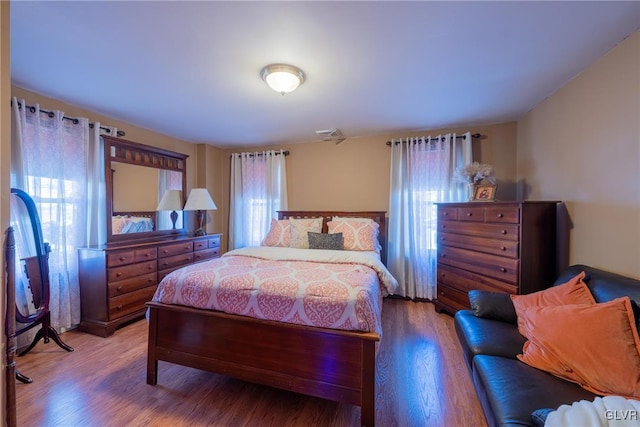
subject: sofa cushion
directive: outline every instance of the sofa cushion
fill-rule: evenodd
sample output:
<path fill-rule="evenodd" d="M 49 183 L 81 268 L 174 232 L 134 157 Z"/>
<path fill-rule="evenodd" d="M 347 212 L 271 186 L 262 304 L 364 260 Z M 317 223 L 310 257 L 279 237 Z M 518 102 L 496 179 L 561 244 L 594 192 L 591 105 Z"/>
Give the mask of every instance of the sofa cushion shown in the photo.
<path fill-rule="evenodd" d="M 460 310 L 455 314 L 454 321 L 457 335 L 462 347 L 464 357 L 470 369 L 473 356 L 480 354 L 506 357 L 515 359 L 517 354 L 522 353 L 522 349 L 526 340 L 517 330 L 514 324 L 504 322 L 495 320 L 476 317 L 472 310 Z"/>
<path fill-rule="evenodd" d="M 529 342 L 524 345 L 523 354 L 517 357 L 529 365 L 582 385 L 587 390 L 602 395 L 618 395 L 631 398 L 640 398 L 640 342 L 629 298 L 625 297 L 608 302 L 592 305 L 572 305 L 549 307 L 530 307 L 523 312 L 521 317 L 530 333 Z"/>
<path fill-rule="evenodd" d="M 586 273 L 585 281 L 596 301 L 597 302 L 606 302 L 624 296 L 628 296 L 637 303 L 640 303 L 640 280 L 609 272 L 585 265 L 573 265 L 564 270 L 554 283 L 557 284 L 563 283 L 582 271 Z"/>
<path fill-rule="evenodd" d="M 543 408 L 557 408 L 561 405 L 581 400 L 593 400 L 596 396 L 573 383 L 563 380 L 552 375 L 529 366 L 515 359 L 485 355 L 476 355 L 473 360 L 473 368 L 472 372 L 474 384 L 487 421 L 490 426 L 534 426 L 531 416 L 535 410 Z"/>
<path fill-rule="evenodd" d="M 513 303 L 511 299 L 511 295 L 505 292 L 498 292 L 479 290 L 469 290 L 468 295 L 471 309 L 476 317 L 498 320 L 515 324 L 517 323 L 517 315 Z"/>

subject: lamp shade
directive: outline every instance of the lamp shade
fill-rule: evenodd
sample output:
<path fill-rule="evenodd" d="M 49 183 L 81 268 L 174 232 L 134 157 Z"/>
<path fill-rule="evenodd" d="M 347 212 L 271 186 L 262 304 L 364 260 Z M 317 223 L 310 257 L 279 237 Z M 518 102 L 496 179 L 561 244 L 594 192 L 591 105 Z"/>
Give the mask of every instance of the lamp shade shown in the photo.
<path fill-rule="evenodd" d="M 180 190 L 166 190 L 161 199 L 156 210 L 159 211 L 167 211 L 182 210 L 182 195 Z"/>
<path fill-rule="evenodd" d="M 187 211 L 194 210 L 216 210 L 217 208 L 210 195 L 206 188 L 193 188 L 190 192 L 186 203 L 183 209 Z"/>
<path fill-rule="evenodd" d="M 294 66 L 286 64 L 272 64 L 264 67 L 261 71 L 261 76 L 268 86 L 272 88 L 273 90 L 282 94 L 288 93 L 293 91 L 305 81 L 305 76 L 301 69 Z"/>

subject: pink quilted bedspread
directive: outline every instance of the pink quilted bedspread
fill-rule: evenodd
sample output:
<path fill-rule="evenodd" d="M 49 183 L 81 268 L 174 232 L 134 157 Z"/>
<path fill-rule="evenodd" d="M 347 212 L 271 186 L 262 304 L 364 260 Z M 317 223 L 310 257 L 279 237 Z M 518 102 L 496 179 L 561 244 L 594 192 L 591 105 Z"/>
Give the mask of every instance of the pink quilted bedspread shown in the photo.
<path fill-rule="evenodd" d="M 271 260 L 246 256 L 230 255 L 185 267 L 166 276 L 161 282 L 153 298 L 154 301 L 215 310 L 257 318 L 325 328 L 375 332 L 381 335 L 382 290 L 376 270 L 366 265 L 338 262 L 318 262 L 294 260 Z"/>

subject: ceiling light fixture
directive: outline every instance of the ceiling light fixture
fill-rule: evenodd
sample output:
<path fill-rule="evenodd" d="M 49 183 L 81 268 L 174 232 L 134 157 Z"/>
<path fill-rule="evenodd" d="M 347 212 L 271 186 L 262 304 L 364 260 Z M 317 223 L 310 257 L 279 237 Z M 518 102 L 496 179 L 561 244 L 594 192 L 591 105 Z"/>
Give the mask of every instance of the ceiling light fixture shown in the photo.
<path fill-rule="evenodd" d="M 302 70 L 294 66 L 286 64 L 271 64 L 266 66 L 261 70 L 260 75 L 267 85 L 277 92 L 284 96 L 285 94 L 293 91 L 305 81 L 305 75 Z"/>

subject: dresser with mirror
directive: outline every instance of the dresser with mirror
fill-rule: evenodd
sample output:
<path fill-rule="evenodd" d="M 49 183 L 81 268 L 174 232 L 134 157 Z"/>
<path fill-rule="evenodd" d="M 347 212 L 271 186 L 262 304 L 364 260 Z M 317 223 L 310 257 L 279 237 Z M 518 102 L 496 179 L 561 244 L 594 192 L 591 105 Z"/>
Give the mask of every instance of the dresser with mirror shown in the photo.
<path fill-rule="evenodd" d="M 79 262 L 81 313 L 80 330 L 104 337 L 112 335 L 118 327 L 145 315 L 145 303 L 151 299 L 159 282 L 167 273 L 186 265 L 220 256 L 220 235 L 216 234 L 194 237 L 188 233 L 182 210 L 177 211 L 158 210 L 164 195 L 169 191 L 180 195 L 179 205 L 183 206 L 186 192 L 186 163 L 187 155 L 118 138 L 104 136 L 107 238 L 105 244 L 78 248 Z"/>

